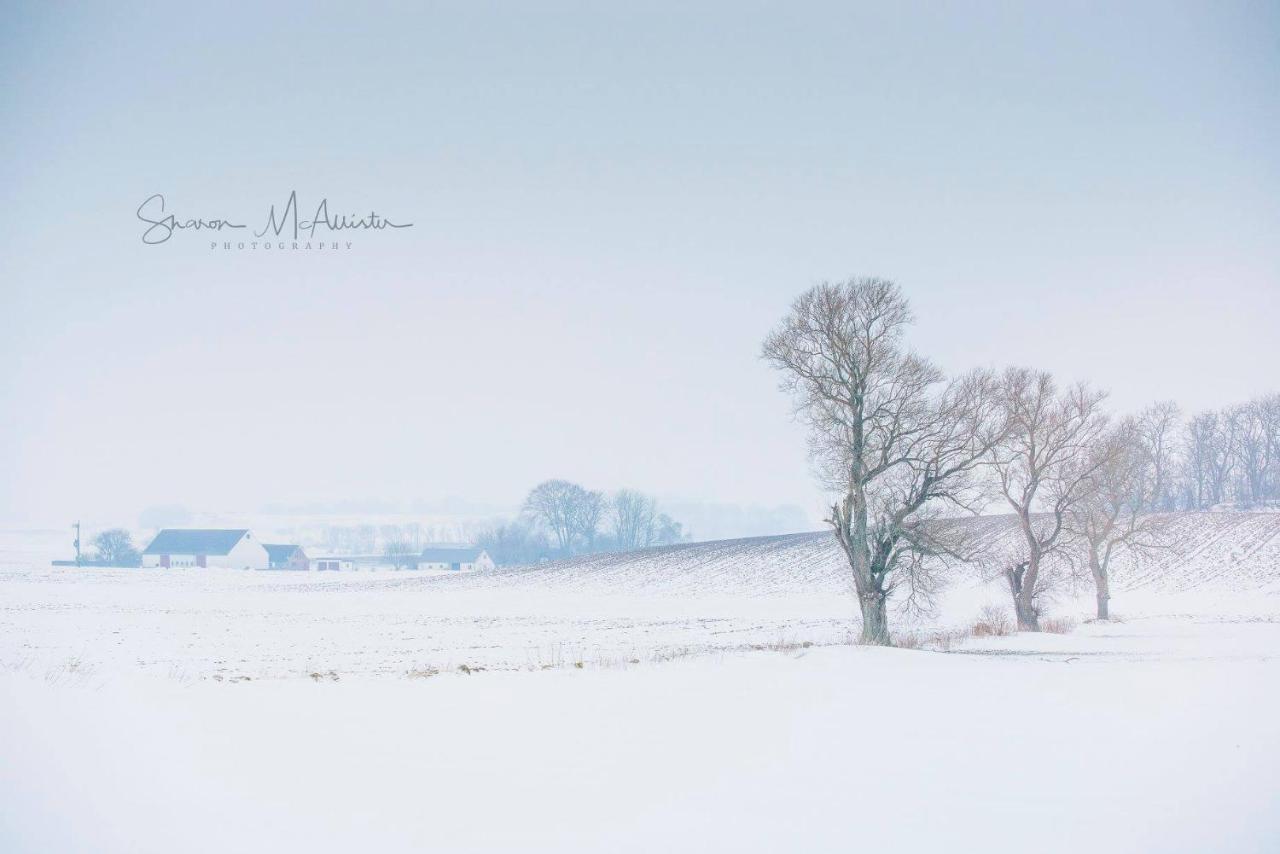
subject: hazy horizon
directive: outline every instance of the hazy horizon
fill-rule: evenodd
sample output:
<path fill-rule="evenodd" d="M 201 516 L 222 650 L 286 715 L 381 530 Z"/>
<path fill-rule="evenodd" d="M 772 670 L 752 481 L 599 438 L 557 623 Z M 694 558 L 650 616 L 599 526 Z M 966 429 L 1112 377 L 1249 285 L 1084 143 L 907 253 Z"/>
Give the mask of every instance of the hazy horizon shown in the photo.
<path fill-rule="evenodd" d="M 174 504 L 209 512 L 341 502 L 440 502 L 513 509 L 537 481 L 560 476 L 598 489 L 639 488 L 673 504 L 801 509 L 816 525 L 823 503 L 806 461 L 804 433 L 758 350 L 795 295 L 819 281 L 873 274 L 897 280 L 916 307 L 912 346 L 950 371 L 1024 363 L 1109 388 L 1116 413 L 1173 398 L 1189 413 L 1278 390 L 1280 258 L 1280 7 L 1148 3 L 1011 7 L 918 5 L 913 14 L 839 5 L 780 10 L 723 5 L 632 10 L 571 6 L 490 10 L 461 5 L 374 13 L 240 6 L 174 20 L 130 6 L 70 10 L 18 5 L 0 36 L 1 197 L 8 213 L 0 238 L 0 524 L 61 525 L 79 516 L 130 523 L 146 508 Z M 178 216 L 245 220 L 253 230 L 294 191 L 309 214 L 326 197 L 334 213 L 376 213 L 413 227 L 354 233 L 350 251 L 211 250 L 244 234 L 179 233 L 160 245 L 144 245 L 137 207 L 158 192 Z"/>

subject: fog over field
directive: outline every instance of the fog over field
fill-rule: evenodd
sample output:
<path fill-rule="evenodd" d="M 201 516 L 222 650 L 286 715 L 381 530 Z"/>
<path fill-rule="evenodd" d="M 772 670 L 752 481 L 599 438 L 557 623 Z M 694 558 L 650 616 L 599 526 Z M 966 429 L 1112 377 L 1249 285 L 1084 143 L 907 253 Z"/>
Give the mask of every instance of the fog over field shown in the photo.
<path fill-rule="evenodd" d="M 198 512 L 355 501 L 409 506 L 451 497 L 509 508 L 544 477 L 652 492 L 670 500 L 800 507 L 816 524 L 826 505 L 804 466 L 804 444 L 758 355 L 760 341 L 800 290 L 823 280 L 873 274 L 898 280 L 917 307 L 920 349 L 948 370 L 1027 363 L 1108 387 L 1119 412 L 1174 398 L 1190 413 L 1246 400 L 1274 383 L 1280 182 L 1275 9 L 1269 4 L 1136 3 L 1087 9 L 805 3 L 785 14 L 720 5 L 582 10 L 391 9 L 355 16 L 233 6 L 214 16 L 157 16 L 129 3 L 65 14 L 19 2 L 0 36 L 1 109 L 0 184 L 10 215 L 0 237 L 0 410 L 24 415 L 0 419 L 0 520 L 49 528 L 77 515 L 125 526 L 151 505 L 183 504 Z M 377 211 L 412 228 L 347 234 L 350 252 L 213 251 L 204 231 L 145 246 L 136 208 L 158 192 L 178 218 L 229 218 L 255 233 L 295 190 L 307 218 L 323 198 L 340 213 Z"/>

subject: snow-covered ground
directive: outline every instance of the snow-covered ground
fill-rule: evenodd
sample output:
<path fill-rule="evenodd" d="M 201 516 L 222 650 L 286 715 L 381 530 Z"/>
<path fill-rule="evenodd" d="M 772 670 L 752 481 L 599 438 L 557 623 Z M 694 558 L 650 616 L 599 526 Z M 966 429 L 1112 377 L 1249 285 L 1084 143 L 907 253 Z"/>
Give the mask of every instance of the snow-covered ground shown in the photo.
<path fill-rule="evenodd" d="M 442 676 L 424 679 L 275 680 L 245 684 L 119 679 L 100 685 L 71 673 L 53 681 L 6 674 L 0 708 L 0 847 L 7 851 L 889 851 L 1274 851 L 1280 830 L 1275 798 L 1280 785 L 1279 625 L 1152 620 L 996 645 L 1024 655 L 956 655 L 850 647 L 732 655 L 626 668 Z"/>
<path fill-rule="evenodd" d="M 56 569 L 34 562 L 18 534 L 0 541 L 0 848 L 4 851 L 781 851 L 1024 851 L 1273 851 L 1280 840 L 1280 514 L 1201 514 L 1168 518 L 1170 549 L 1149 561 L 1118 566 L 1113 608 L 1123 622 L 1079 625 L 1072 633 L 966 639 L 941 652 L 858 648 L 846 578 L 828 536 L 801 535 L 688 545 L 480 575 Z M 984 604 L 1005 602 L 999 586 L 960 574 L 933 616 L 897 620 L 903 631 L 923 633 L 970 624 Z M 1056 601 L 1054 614 L 1088 617 L 1089 590 Z M 1004 521 L 977 521 L 999 538 Z"/>

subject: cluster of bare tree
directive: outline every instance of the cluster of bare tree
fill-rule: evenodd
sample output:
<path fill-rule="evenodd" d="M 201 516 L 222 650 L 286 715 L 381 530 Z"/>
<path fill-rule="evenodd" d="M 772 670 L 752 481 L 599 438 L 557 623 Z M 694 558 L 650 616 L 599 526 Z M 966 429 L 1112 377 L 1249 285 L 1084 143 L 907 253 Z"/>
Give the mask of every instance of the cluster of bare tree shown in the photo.
<path fill-rule="evenodd" d="M 325 526 L 322 533 L 323 548 L 335 553 L 360 554 L 373 554 L 378 540 L 378 528 L 370 524 L 348 526 L 330 525 Z"/>
<path fill-rule="evenodd" d="M 836 496 L 827 519 L 848 559 L 863 617 L 863 643 L 890 644 L 887 599 L 897 588 L 907 590 L 907 604 L 927 606 L 938 587 L 940 570 L 956 562 L 974 563 L 1006 579 L 1020 628 L 1038 631 L 1041 602 L 1059 579 L 1085 565 L 1096 586 L 1099 618 L 1108 618 L 1110 564 L 1120 550 L 1140 552 L 1159 547 L 1150 515 L 1187 490 L 1184 472 L 1214 471 L 1214 483 L 1234 483 L 1260 499 L 1276 480 L 1276 397 L 1251 404 L 1233 416 L 1232 440 L 1200 442 L 1192 437 L 1224 428 L 1193 418 L 1185 445 L 1180 443 L 1177 407 L 1159 403 L 1138 416 L 1112 421 L 1103 409 L 1105 394 L 1082 384 L 1062 388 L 1049 373 L 1016 367 L 999 373 L 978 369 L 948 381 L 939 369 L 905 347 L 904 336 L 913 314 L 896 284 L 875 278 L 818 285 L 801 295 L 763 346 L 763 357 L 782 373 L 782 387 L 793 394 L 796 414 L 809 426 L 811 456 L 821 480 Z M 1000 554 L 969 539 L 968 527 L 947 523 L 946 516 L 979 512 L 995 504 L 1013 512 L 1018 534 Z M 1223 500 L 1219 494 L 1195 505 L 1206 506 Z"/>
<path fill-rule="evenodd" d="M 540 483 L 529 492 L 520 518 L 495 525 L 478 533 L 476 540 L 498 564 L 533 563 L 543 559 L 609 551 L 623 551 L 676 542 L 686 538 L 682 525 L 658 510 L 656 500 L 635 490 L 623 489 L 610 495 L 564 480 L 553 479 Z"/>
<path fill-rule="evenodd" d="M 405 569 L 416 565 L 417 558 L 422 552 L 423 547 L 420 539 L 409 537 L 398 537 L 384 540 L 381 553 L 386 562 L 397 570 Z"/>
<path fill-rule="evenodd" d="M 1175 461 L 1179 475 L 1167 499 L 1171 510 L 1174 505 L 1183 509 L 1204 509 L 1224 505 L 1248 509 L 1280 504 L 1280 394 L 1271 394 L 1224 410 L 1203 412 L 1191 418 L 1185 427 L 1183 441 L 1177 449 Z"/>

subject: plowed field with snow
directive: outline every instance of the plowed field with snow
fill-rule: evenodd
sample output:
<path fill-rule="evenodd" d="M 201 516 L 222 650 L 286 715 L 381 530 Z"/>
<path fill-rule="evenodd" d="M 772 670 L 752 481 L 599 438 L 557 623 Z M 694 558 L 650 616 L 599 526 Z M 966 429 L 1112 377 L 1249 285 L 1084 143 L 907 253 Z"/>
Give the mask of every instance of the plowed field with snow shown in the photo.
<path fill-rule="evenodd" d="M 624 554 L 601 555 L 481 574 L 421 574 L 414 572 L 298 573 L 221 570 L 123 570 L 55 568 L 12 557 L 0 572 L 0 667 L 105 680 L 136 673 L 185 681 L 350 676 L 396 677 L 471 669 L 522 670 L 615 665 L 766 648 L 847 644 L 859 629 L 844 559 L 829 533 L 814 533 L 677 545 Z M 1280 514 L 1170 514 L 1158 519 L 1164 548 L 1137 559 L 1121 555 L 1114 568 L 1113 613 L 1125 618 L 1184 614 L 1216 620 L 1280 620 Z M 895 630 L 921 633 L 970 624 L 984 604 L 1007 604 L 1002 584 L 960 566 L 932 613 L 895 613 Z M 1063 590 L 1047 607 L 1050 613 L 1084 619 L 1090 616 L 1092 591 L 1083 583 Z M 985 517 L 962 522 L 993 549 L 1015 537 L 1012 517 Z"/>

